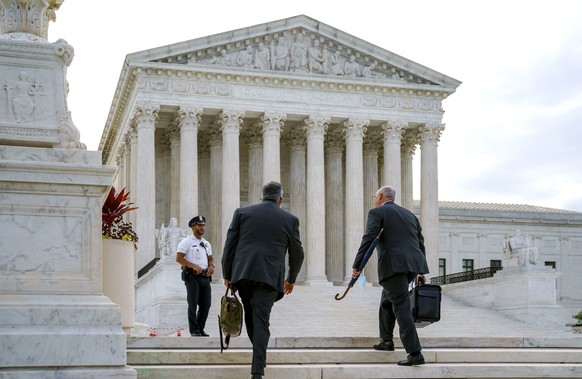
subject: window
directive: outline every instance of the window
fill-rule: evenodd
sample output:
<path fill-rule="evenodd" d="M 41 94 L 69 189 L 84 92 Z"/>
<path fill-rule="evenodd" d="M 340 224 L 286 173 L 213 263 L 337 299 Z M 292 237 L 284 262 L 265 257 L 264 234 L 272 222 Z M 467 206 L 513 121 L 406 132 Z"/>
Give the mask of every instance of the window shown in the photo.
<path fill-rule="evenodd" d="M 446 274 L 446 259 L 439 259 L 439 276 L 445 276 Z"/>
<path fill-rule="evenodd" d="M 463 259 L 462 262 L 462 268 L 464 272 L 469 272 L 474 270 L 474 260 L 472 259 Z"/>
<path fill-rule="evenodd" d="M 490 260 L 490 267 L 493 268 L 501 268 L 502 266 L 502 261 L 500 260 Z"/>
<path fill-rule="evenodd" d="M 554 261 L 545 261 L 544 264 L 546 266 L 548 266 L 554 269 L 556 269 L 556 262 Z"/>

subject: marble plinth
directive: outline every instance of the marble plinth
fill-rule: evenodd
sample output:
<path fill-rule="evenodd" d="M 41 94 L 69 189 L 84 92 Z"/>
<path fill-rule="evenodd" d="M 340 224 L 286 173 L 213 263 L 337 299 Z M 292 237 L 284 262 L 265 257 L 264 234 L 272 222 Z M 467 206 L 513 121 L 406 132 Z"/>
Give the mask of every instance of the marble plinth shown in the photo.
<path fill-rule="evenodd" d="M 136 373 L 125 365 L 126 337 L 121 328 L 119 307 L 101 293 L 101 206 L 103 197 L 111 184 L 116 168 L 102 165 L 100 153 L 78 150 L 7 146 L 0 146 L 0 296 L 0 367 L 9 368 L 0 372 L 0 378 L 101 378 L 117 376 L 135 379 Z"/>
<path fill-rule="evenodd" d="M 494 277 L 459 283 L 449 284 L 443 287 L 443 291 L 455 299 L 474 306 L 496 310 L 510 317 L 533 325 L 544 326 L 563 326 L 563 308 L 557 304 L 556 279 L 561 275 L 550 267 L 535 265 L 509 267 L 497 272 Z"/>
<path fill-rule="evenodd" d="M 136 293 L 137 297 L 136 308 L 136 321 L 157 328 L 177 328 L 188 329 L 186 290 L 184 283 L 181 279 L 181 268 L 172 257 L 164 257 L 149 271 L 136 281 Z"/>

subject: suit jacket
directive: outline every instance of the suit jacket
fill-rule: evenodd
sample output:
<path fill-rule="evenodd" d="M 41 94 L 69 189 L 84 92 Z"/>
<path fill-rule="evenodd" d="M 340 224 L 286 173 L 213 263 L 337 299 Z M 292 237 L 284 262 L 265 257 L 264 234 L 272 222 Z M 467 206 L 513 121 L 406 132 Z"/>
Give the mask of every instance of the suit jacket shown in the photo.
<path fill-rule="evenodd" d="M 378 274 L 380 282 L 395 274 L 402 273 L 406 274 L 410 273 L 425 274 L 429 272 L 426 257 L 424 241 L 419 220 L 411 211 L 392 202 L 387 202 L 381 206 L 370 209 L 368 214 L 367 227 L 352 268 L 358 268 L 368 248 L 383 227 L 383 233 L 379 239 L 376 249 L 378 253 Z"/>
<path fill-rule="evenodd" d="M 239 208 L 234 213 L 233 218 L 228 230 L 222 257 L 223 278 L 229 280 L 236 288 L 236 283 L 242 279 L 246 279 L 266 283 L 279 292 L 278 300 L 283 297 L 284 291 L 285 267 L 285 258 L 287 251 L 289 255 L 289 267 L 287 277 L 288 283 L 294 283 L 301 267 L 304 257 L 304 253 L 300 239 L 299 230 L 299 218 L 282 209 L 273 201 L 266 200 L 257 204 Z"/>

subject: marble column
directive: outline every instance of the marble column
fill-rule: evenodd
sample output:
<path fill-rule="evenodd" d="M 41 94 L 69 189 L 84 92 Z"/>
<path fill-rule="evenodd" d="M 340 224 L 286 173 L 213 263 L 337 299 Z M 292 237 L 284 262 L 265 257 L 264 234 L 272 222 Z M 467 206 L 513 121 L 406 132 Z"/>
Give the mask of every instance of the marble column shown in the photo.
<path fill-rule="evenodd" d="M 328 280 L 335 283 L 342 283 L 344 279 L 344 195 L 343 162 L 344 140 L 342 131 L 337 129 L 332 132 L 327 132 L 325 143 L 325 161 L 326 213 L 326 219 L 325 223 L 326 229 L 326 272 Z"/>
<path fill-rule="evenodd" d="M 211 179 L 210 158 L 210 145 L 209 136 L 207 135 L 199 135 L 198 140 L 198 153 L 199 157 L 198 164 L 199 181 L 198 179 L 199 191 L 199 213 L 203 215 L 208 219 L 210 214 L 210 194 L 212 190 L 210 186 Z M 183 230 L 188 228 L 187 224 L 181 227 Z"/>
<path fill-rule="evenodd" d="M 413 170 L 413 158 L 415 150 L 419 140 L 415 132 L 413 135 L 406 136 L 402 139 L 401 150 L 401 167 L 402 177 L 401 184 L 402 182 L 401 195 L 401 204 L 403 207 L 413 211 L 414 207 L 413 192 L 413 185 L 414 181 Z"/>
<path fill-rule="evenodd" d="M 289 199 L 289 211 L 300 219 L 299 229 L 303 244 L 305 243 L 306 231 L 306 142 L 304 130 L 296 128 L 286 133 L 285 142 L 290 146 L 290 185 L 287 190 L 289 194 L 283 196 Z M 298 283 L 305 281 L 306 275 L 306 264 L 303 264 L 297 279 Z"/>
<path fill-rule="evenodd" d="M 167 225 L 171 216 L 170 215 L 170 198 L 171 188 L 165 183 L 171 183 L 171 175 L 170 177 L 172 163 L 171 160 L 171 144 L 169 136 L 166 134 L 156 135 L 156 146 L 155 171 L 156 175 L 155 184 L 156 208 L 155 223 L 156 228 L 159 228 L 163 223 Z M 156 239 L 156 258 L 160 257 L 159 250 L 158 252 L 159 247 Z"/>
<path fill-rule="evenodd" d="M 368 131 L 364 140 L 364 155 L 363 159 L 364 185 L 364 194 L 363 198 L 364 202 L 363 206 L 364 212 L 364 224 L 366 228 L 368 210 L 373 208 L 373 196 L 379 188 L 378 150 L 379 144 L 382 139 L 379 131 L 372 132 Z M 364 270 L 364 273 L 369 283 L 378 283 L 378 274 L 377 270 L 378 264 L 377 254 L 375 257 L 369 260 Z"/>
<path fill-rule="evenodd" d="M 263 123 L 263 184 L 272 181 L 281 182 L 280 165 L 280 138 L 282 129 L 286 118 L 285 114 L 274 112 L 268 112 L 262 115 Z"/>
<path fill-rule="evenodd" d="M 262 197 L 263 175 L 263 121 L 261 118 L 256 124 L 246 130 L 244 134 L 245 141 L 248 147 L 249 152 L 248 165 L 248 205 L 259 203 Z"/>
<path fill-rule="evenodd" d="M 222 134 L 222 182 L 221 235 L 226 236 L 234 212 L 240 205 L 240 165 L 239 142 L 239 137 L 244 115 L 244 111 L 232 109 L 225 109 L 220 112 L 218 116 L 218 120 Z M 218 263 L 222 257 L 218 252 L 213 252 Z"/>
<path fill-rule="evenodd" d="M 331 118 L 320 115 L 316 116 L 310 116 L 305 119 L 305 128 L 307 140 L 307 180 L 306 184 L 307 192 L 307 219 L 306 254 L 307 272 L 306 281 L 311 284 L 322 283 L 327 283 L 325 272 L 325 243 L 326 239 L 325 216 L 326 211 L 325 206 L 325 183 L 324 160 L 324 138 Z"/>
<path fill-rule="evenodd" d="M 137 145 L 138 155 L 136 185 L 136 194 L 134 202 L 138 209 L 135 211 L 137 219 L 136 225 L 136 233 L 139 238 L 137 257 L 137 265 L 134 269 L 138 270 L 155 258 L 155 188 L 154 184 L 155 178 L 155 146 L 154 135 L 156 124 L 158 118 L 159 106 L 146 103 L 140 103 L 136 105 L 133 116 L 136 122 L 138 138 Z"/>
<path fill-rule="evenodd" d="M 343 123 L 343 126 L 346 138 L 346 164 L 345 209 L 345 268 L 344 277 L 347 282 L 351 279 L 352 265 L 364 232 L 364 227 L 363 190 L 364 186 L 363 175 L 363 138 L 369 124 L 369 120 L 359 119 L 349 119 Z"/>
<path fill-rule="evenodd" d="M 132 125 L 128 132 L 128 136 L 130 148 L 130 169 L 131 167 L 129 178 L 130 181 L 128 186 L 129 188 L 130 197 L 131 201 L 135 202 L 137 194 L 138 152 L 138 138 L 137 129 L 135 124 L 135 120 L 132 120 Z M 135 227 L 137 218 L 137 212 L 128 212 L 128 217 L 133 226 Z M 137 272 L 137 254 L 136 259 L 135 266 Z"/>
<path fill-rule="evenodd" d="M 125 146 L 121 146 L 116 156 L 115 160 L 118 167 L 117 176 L 115 181 L 116 183 L 116 188 L 120 190 L 120 189 L 125 188 L 126 184 L 126 168 L 125 164 L 126 160 L 125 153 Z"/>
<path fill-rule="evenodd" d="M 213 248 L 213 252 L 216 262 L 221 262 L 215 258 L 222 253 L 222 238 L 221 206 L 222 200 L 222 135 L 218 124 L 213 124 L 209 132 L 210 148 L 210 188 L 212 189 L 210 193 L 210 208 L 209 217 L 207 217 L 207 233 L 211 236 L 209 240 Z M 217 263 L 215 274 L 216 279 L 221 278 L 221 265 Z"/>
<path fill-rule="evenodd" d="M 401 149 L 401 137 L 407 125 L 407 122 L 396 120 L 389 120 L 381 125 L 384 136 L 384 171 L 383 180 L 386 185 L 390 185 L 396 189 L 396 196 L 395 203 L 401 205 L 401 159 L 400 155 Z"/>
<path fill-rule="evenodd" d="M 172 127 L 168 133 L 168 135 L 170 142 L 170 181 L 168 187 L 169 187 L 170 205 L 170 217 L 177 217 L 179 227 L 185 228 L 183 227 L 188 225 L 181 224 L 180 213 L 180 170 L 181 166 L 180 149 L 181 148 L 179 127 Z"/>
<path fill-rule="evenodd" d="M 423 230 L 428 264 L 430 272 L 430 276 L 438 276 L 439 238 L 438 176 L 438 152 L 437 148 L 440 137 L 444 128 L 444 124 L 430 123 L 419 127 L 421 143 L 421 196 L 420 219 Z"/>
<path fill-rule="evenodd" d="M 198 144 L 197 140 L 198 130 L 202 115 L 204 109 L 197 107 L 188 106 L 182 107 L 178 110 L 178 120 L 180 127 L 180 189 L 179 226 L 188 225 L 189 220 L 198 214 Z"/>

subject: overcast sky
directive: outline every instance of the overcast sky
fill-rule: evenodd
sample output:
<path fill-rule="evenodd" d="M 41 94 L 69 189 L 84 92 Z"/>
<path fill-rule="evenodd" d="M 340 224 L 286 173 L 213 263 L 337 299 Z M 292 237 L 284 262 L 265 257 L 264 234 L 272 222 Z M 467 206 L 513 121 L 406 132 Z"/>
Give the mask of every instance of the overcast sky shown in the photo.
<path fill-rule="evenodd" d="M 415 0 L 341 1 L 253 1 L 122 0 L 106 2 L 66 0 L 57 13 L 57 21 L 49 25 L 49 42 L 63 38 L 75 48 L 75 57 L 67 72 L 70 89 L 68 103 L 74 122 L 81 132 L 81 140 L 92 150 L 97 150 L 125 56 L 130 53 L 303 14 L 463 82 L 456 92 L 443 102 L 445 128 L 439 146 L 439 199 L 449 201 L 470 201 L 494 203 L 525 204 L 582 211 L 582 1 L 559 0 L 419 1 Z M 415 195 L 419 193 L 419 185 L 416 181 Z"/>

